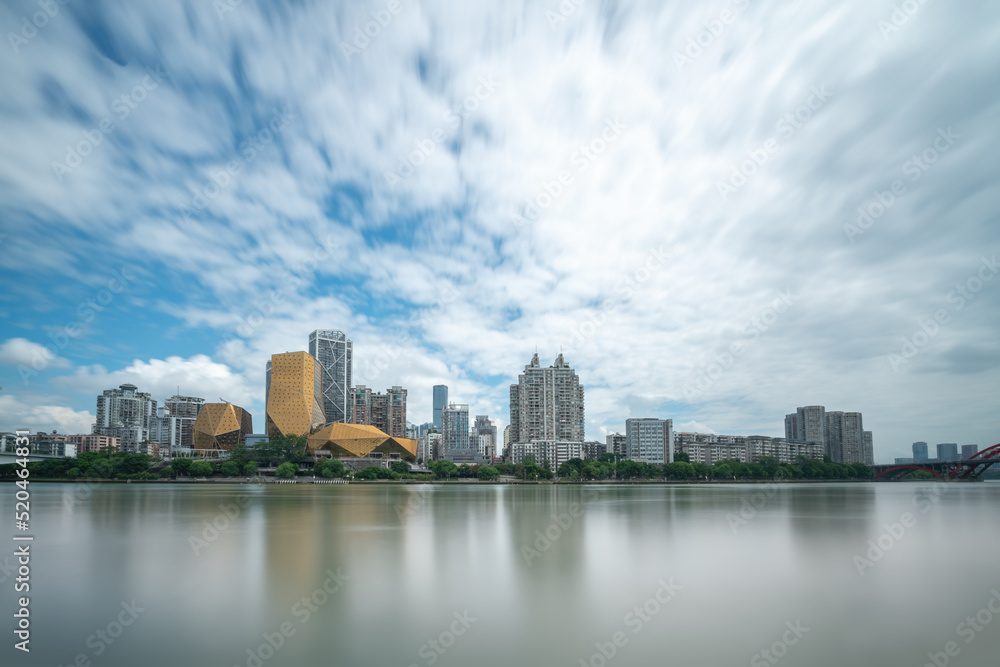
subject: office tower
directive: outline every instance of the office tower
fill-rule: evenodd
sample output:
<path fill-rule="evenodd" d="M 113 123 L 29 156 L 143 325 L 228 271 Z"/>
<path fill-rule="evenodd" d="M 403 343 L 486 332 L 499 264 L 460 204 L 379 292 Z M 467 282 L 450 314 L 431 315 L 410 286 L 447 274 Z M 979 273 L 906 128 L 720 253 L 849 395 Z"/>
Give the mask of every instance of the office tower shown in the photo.
<path fill-rule="evenodd" d="M 209 403 L 204 406 L 195 422 L 193 430 L 194 450 L 231 450 L 240 444 L 245 444 L 247 435 L 252 433 L 252 415 L 241 407 L 226 403 Z"/>
<path fill-rule="evenodd" d="M 562 353 L 557 357 L 552 367 L 540 368 L 537 352 L 520 376 L 517 384 L 510 385 L 511 442 L 522 443 L 539 440 L 582 443 L 585 438 L 584 388 L 574 370 L 565 362 Z"/>
<path fill-rule="evenodd" d="M 807 406 L 798 408 L 796 412 L 785 416 L 785 439 L 796 442 L 817 443 L 826 445 L 827 421 L 825 406 Z"/>
<path fill-rule="evenodd" d="M 205 404 L 205 398 L 175 395 L 165 401 L 159 409 L 155 422 L 155 426 L 151 431 L 150 440 L 159 442 L 161 450 L 164 454 L 171 454 L 192 449 L 194 445 L 193 430 L 195 422 Z"/>
<path fill-rule="evenodd" d="M 619 433 L 611 433 L 606 436 L 606 452 L 624 457 L 626 456 L 626 435 Z"/>
<path fill-rule="evenodd" d="M 961 449 L 961 460 L 967 460 L 971 458 L 977 454 L 979 450 L 978 445 L 974 444 L 967 445 L 963 445 Z"/>
<path fill-rule="evenodd" d="M 319 364 L 322 369 L 322 385 L 323 389 L 322 400 L 326 424 L 351 422 L 350 404 L 352 385 L 353 344 L 343 331 L 335 330 L 315 330 L 309 335 L 308 352 Z"/>
<path fill-rule="evenodd" d="M 97 397 L 96 412 L 96 421 L 92 429 L 93 434 L 105 435 L 119 438 L 121 449 L 128 452 L 137 452 L 139 444 L 148 441 L 157 411 L 157 403 L 149 393 L 139 392 L 134 384 L 121 384 L 118 389 L 108 389 Z"/>
<path fill-rule="evenodd" d="M 445 457 L 454 450 L 471 450 L 469 438 L 469 416 L 467 404 L 460 404 L 450 403 L 442 409 L 441 417 L 442 421 L 441 457 Z"/>
<path fill-rule="evenodd" d="M 406 405 L 407 389 L 397 386 L 387 389 L 385 394 L 375 393 L 369 388 L 362 384 L 352 389 L 349 407 L 350 423 L 374 426 L 384 432 L 391 437 L 406 438 Z"/>
<path fill-rule="evenodd" d="M 323 427 L 326 422 L 324 413 L 322 383 L 323 371 L 318 361 L 309 354 L 301 351 L 272 355 L 267 368 L 266 430 L 270 437 L 285 435 L 306 436 Z"/>
<path fill-rule="evenodd" d="M 925 442 L 915 442 L 912 444 L 913 462 L 924 462 L 928 461 L 929 457 L 928 444 Z"/>
<path fill-rule="evenodd" d="M 942 443 L 936 445 L 937 453 L 937 461 L 955 461 L 959 459 L 958 447 L 957 443 Z"/>
<path fill-rule="evenodd" d="M 626 457 L 632 460 L 653 464 L 663 464 L 672 462 L 672 445 L 673 441 L 672 420 L 664 420 L 653 418 L 633 418 L 626 420 Z"/>
<path fill-rule="evenodd" d="M 433 422 L 435 427 L 440 431 L 442 426 L 441 417 L 442 410 L 448 403 L 448 387 L 445 385 L 435 385 L 433 388 Z"/>
<path fill-rule="evenodd" d="M 472 429 L 472 433 L 475 438 L 476 445 L 478 453 L 483 456 L 486 460 L 491 462 L 496 457 L 497 429 L 493 422 L 489 420 L 488 415 L 477 415 Z"/>

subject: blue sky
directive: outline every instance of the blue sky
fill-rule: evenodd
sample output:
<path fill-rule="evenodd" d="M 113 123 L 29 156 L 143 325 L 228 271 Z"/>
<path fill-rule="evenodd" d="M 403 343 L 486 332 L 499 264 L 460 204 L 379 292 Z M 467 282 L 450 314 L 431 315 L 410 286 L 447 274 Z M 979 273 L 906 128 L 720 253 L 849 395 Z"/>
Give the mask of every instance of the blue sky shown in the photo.
<path fill-rule="evenodd" d="M 398 383 L 408 388 L 410 421 L 430 420 L 432 384 L 449 384 L 451 397 L 506 424 L 508 387 L 535 351 L 549 364 L 561 350 L 586 385 L 587 437 L 601 440 L 629 417 L 672 417 L 679 429 L 782 435 L 784 414 L 808 403 L 863 413 L 880 461 L 907 454 L 912 441 L 994 444 L 1000 439 L 1000 368 L 999 250 L 1000 7 L 993 3 L 901 3 L 603 2 L 347 2 L 220 2 L 69 3 L 48 17 L 36 2 L 1 3 L 0 125 L 0 427 L 88 432 L 98 392 L 129 380 L 161 400 L 177 391 L 241 404 L 263 425 L 264 364 L 271 353 L 305 349 L 310 330 L 341 328 L 355 341 L 355 382 L 381 389 Z"/>

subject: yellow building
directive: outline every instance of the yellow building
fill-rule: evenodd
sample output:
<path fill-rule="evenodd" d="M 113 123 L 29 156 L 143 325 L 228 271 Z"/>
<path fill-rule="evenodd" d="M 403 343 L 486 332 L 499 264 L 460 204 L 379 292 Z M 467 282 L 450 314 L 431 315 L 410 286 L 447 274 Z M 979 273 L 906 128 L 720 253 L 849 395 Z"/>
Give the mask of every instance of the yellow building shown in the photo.
<path fill-rule="evenodd" d="M 395 437 L 391 437 L 374 426 L 339 423 L 333 423 L 308 437 L 308 450 L 312 454 L 319 452 L 329 452 L 332 457 L 345 459 L 354 458 L 397 458 L 412 461 L 416 459 L 417 441 L 412 439 Z"/>
<path fill-rule="evenodd" d="M 291 352 L 273 355 L 267 365 L 266 406 L 266 431 L 270 437 L 285 435 L 306 436 L 323 427 L 326 421 L 323 406 L 322 371 L 318 362 L 306 352 Z"/>
<path fill-rule="evenodd" d="M 202 408 L 193 426 L 193 445 L 195 450 L 231 450 L 237 445 L 245 442 L 246 436 L 252 433 L 252 415 L 242 408 L 228 403 L 207 403 Z"/>

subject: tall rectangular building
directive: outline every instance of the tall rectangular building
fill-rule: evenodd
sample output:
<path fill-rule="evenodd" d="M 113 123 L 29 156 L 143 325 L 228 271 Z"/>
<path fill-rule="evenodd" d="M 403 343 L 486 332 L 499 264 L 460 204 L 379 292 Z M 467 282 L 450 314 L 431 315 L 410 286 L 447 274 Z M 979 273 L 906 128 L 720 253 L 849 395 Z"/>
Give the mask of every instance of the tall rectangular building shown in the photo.
<path fill-rule="evenodd" d="M 156 425 L 150 438 L 160 443 L 161 453 L 173 455 L 178 452 L 188 451 L 194 448 L 193 428 L 196 420 L 205 404 L 205 399 L 198 397 L 175 395 L 164 401 L 163 405 L 159 410 L 155 421 Z"/>
<path fill-rule="evenodd" d="M 385 394 L 373 393 L 371 389 L 363 385 L 359 385 L 352 390 L 349 414 L 351 414 L 350 423 L 374 426 L 392 437 L 406 437 L 406 404 L 407 390 L 398 385 L 386 390 Z"/>
<path fill-rule="evenodd" d="M 615 454 L 625 458 L 626 454 L 626 435 L 619 433 L 611 433 L 606 436 L 606 453 Z"/>
<path fill-rule="evenodd" d="M 520 376 L 517 384 L 510 385 L 511 440 L 515 443 L 524 443 L 538 440 L 582 443 L 585 439 L 584 387 L 580 383 L 577 375 L 560 353 L 551 367 L 540 368 L 537 352 Z"/>
<path fill-rule="evenodd" d="M 487 415 L 477 415 L 472 430 L 472 435 L 475 439 L 478 453 L 483 456 L 486 460 L 491 462 L 496 457 L 497 443 L 497 428 Z"/>
<path fill-rule="evenodd" d="M 322 428 L 326 424 L 323 400 L 323 371 L 318 361 L 309 354 L 301 351 L 273 355 L 267 365 L 266 430 L 270 437 L 284 435 L 307 436 Z"/>
<path fill-rule="evenodd" d="M 858 412 L 849 412 L 831 411 L 826 413 L 828 423 L 825 450 L 833 462 L 845 464 L 860 463 L 866 463 L 866 456 L 864 448 L 865 441 L 862 414 Z M 869 442 L 872 437 L 868 435 Z"/>
<path fill-rule="evenodd" d="M 913 462 L 926 462 L 929 458 L 929 453 L 928 444 L 925 442 L 914 442 L 912 446 Z"/>
<path fill-rule="evenodd" d="M 634 418 L 626 420 L 626 457 L 632 460 L 653 464 L 663 464 L 672 462 L 672 447 L 673 441 L 672 420 L 664 420 L 652 418 Z"/>
<path fill-rule="evenodd" d="M 796 412 L 785 416 L 785 439 L 793 441 L 811 443 L 826 444 L 827 422 L 825 406 L 807 406 L 798 408 Z"/>
<path fill-rule="evenodd" d="M 435 427 L 440 431 L 442 425 L 441 418 L 442 410 L 448 403 L 448 387 L 445 385 L 435 385 L 433 388 L 433 422 Z"/>
<path fill-rule="evenodd" d="M 937 453 L 937 461 L 954 461 L 959 460 L 958 443 L 942 443 L 936 445 Z"/>
<path fill-rule="evenodd" d="M 475 447 L 470 446 L 469 429 L 469 408 L 467 404 L 460 404 L 450 403 L 442 409 L 442 420 L 441 457 L 445 457 L 454 450 L 474 450 Z"/>
<path fill-rule="evenodd" d="M 970 444 L 968 445 L 963 445 L 962 447 L 961 456 L 962 460 L 967 460 L 971 458 L 977 454 L 979 450 L 978 445 L 974 444 Z"/>
<path fill-rule="evenodd" d="M 322 398 L 326 423 L 350 423 L 352 418 L 350 407 L 352 384 L 353 344 L 343 331 L 337 330 L 315 330 L 310 334 L 308 352 L 317 361 L 322 369 L 322 379 L 323 391 Z"/>
<path fill-rule="evenodd" d="M 155 423 L 157 411 L 157 401 L 151 398 L 150 393 L 138 392 L 135 385 L 127 383 L 121 385 L 116 389 L 105 390 L 97 399 L 96 410 L 96 421 L 92 429 L 93 434 L 105 435 L 119 438 L 121 449 L 127 452 L 137 452 L 139 444 L 150 440 L 151 431 Z"/>

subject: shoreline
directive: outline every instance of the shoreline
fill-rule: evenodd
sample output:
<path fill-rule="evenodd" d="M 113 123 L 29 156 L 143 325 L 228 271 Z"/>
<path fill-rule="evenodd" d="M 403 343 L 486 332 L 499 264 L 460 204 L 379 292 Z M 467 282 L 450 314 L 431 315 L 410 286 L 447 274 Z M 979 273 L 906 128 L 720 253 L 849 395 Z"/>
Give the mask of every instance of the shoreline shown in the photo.
<path fill-rule="evenodd" d="M 161 485 L 178 484 L 193 485 L 197 484 L 206 485 L 220 484 L 233 485 L 300 485 L 333 486 L 356 485 L 457 485 L 494 486 L 530 485 L 573 486 L 618 485 L 626 486 L 643 485 L 674 486 L 804 484 L 872 484 L 937 482 L 948 483 L 943 480 L 900 480 L 890 481 L 860 480 L 700 480 L 696 481 L 682 480 L 589 480 L 583 481 L 565 480 L 506 480 L 484 481 L 475 479 L 431 480 L 354 480 L 316 478 L 280 479 L 268 478 L 238 478 L 133 480 L 103 479 L 96 478 L 86 479 L 31 478 L 33 483 L 106 484 L 142 484 Z M 953 480 L 957 482 L 970 482 L 973 480 Z M 991 480 L 975 480 L 982 483 Z M 2 481 L 16 482 L 15 479 Z"/>

